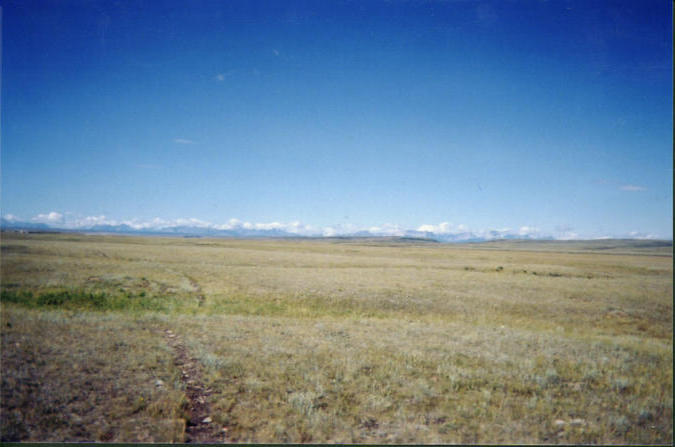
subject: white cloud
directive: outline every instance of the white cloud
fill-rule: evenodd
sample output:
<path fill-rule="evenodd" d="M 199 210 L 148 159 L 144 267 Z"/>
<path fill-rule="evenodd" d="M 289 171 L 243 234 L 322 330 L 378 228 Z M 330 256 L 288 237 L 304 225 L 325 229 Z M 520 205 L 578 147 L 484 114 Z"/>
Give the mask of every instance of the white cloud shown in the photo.
<path fill-rule="evenodd" d="M 52 212 L 48 214 L 41 214 L 31 219 L 32 221 L 44 223 L 61 228 L 71 229 L 88 228 L 100 225 L 118 225 L 117 221 L 109 219 L 104 215 L 83 217 L 75 213 L 67 212 L 63 214 L 56 212 Z"/>
<path fill-rule="evenodd" d="M 466 226 L 460 224 L 454 231 L 453 229 L 453 225 L 447 222 L 443 222 L 437 225 L 429 224 L 424 224 L 417 228 L 417 231 L 424 232 L 428 232 L 438 234 L 449 234 L 453 233 L 466 231 Z"/>
<path fill-rule="evenodd" d="M 394 236 L 405 236 L 405 230 L 396 224 L 386 223 L 380 226 L 373 226 L 367 229 L 369 232 L 375 235 Z"/>
<path fill-rule="evenodd" d="M 140 230 L 154 228 L 162 228 L 162 226 L 154 226 L 148 222 L 140 222 L 136 219 L 131 219 L 133 220 L 127 220 L 120 222 L 120 224 L 129 226 L 130 227 L 136 230 Z"/>
<path fill-rule="evenodd" d="M 660 235 L 651 232 L 629 231 L 631 232 L 624 233 L 604 234 L 600 236 L 586 237 L 589 239 L 605 240 L 608 239 L 639 239 L 646 240 L 663 239 L 667 239 Z"/>
<path fill-rule="evenodd" d="M 50 224 L 63 223 L 64 219 L 63 214 L 53 211 L 46 214 L 39 214 L 31 219 L 32 221 L 40 223 Z"/>
<path fill-rule="evenodd" d="M 150 223 L 155 226 L 160 226 L 164 225 L 165 226 L 170 224 L 169 222 L 163 219 L 156 217 Z"/>
<path fill-rule="evenodd" d="M 260 230 L 279 230 L 284 228 L 284 225 L 281 224 L 277 222 L 274 222 L 270 223 L 256 223 L 254 226 L 255 229 Z"/>
<path fill-rule="evenodd" d="M 498 229 L 480 230 L 475 232 L 476 236 L 483 237 L 490 239 L 499 239 L 503 238 L 507 236 L 513 236 L 519 234 L 514 232 L 509 228 L 501 228 L 503 229 Z"/>
<path fill-rule="evenodd" d="M 561 240 L 576 240 L 580 239 L 580 235 L 578 233 L 572 232 L 563 232 L 565 233 L 560 233 L 556 238 L 556 239 Z"/>
<path fill-rule="evenodd" d="M 207 224 L 212 228 L 220 230 L 234 230 L 238 229 L 266 231 L 277 230 L 299 235 L 308 235 L 321 234 L 321 232 L 314 229 L 312 226 L 303 224 L 299 221 L 295 221 L 288 223 L 275 222 L 261 223 L 257 223 L 243 222 L 236 218 L 232 218 L 225 224 Z"/>
<path fill-rule="evenodd" d="M 619 189 L 625 191 L 630 191 L 634 192 L 641 191 L 645 191 L 648 189 L 645 187 L 630 184 L 626 185 L 622 185 Z"/>
<path fill-rule="evenodd" d="M 212 227 L 219 230 L 230 230 L 240 228 L 242 227 L 242 223 L 239 219 L 233 218 L 231 218 L 227 223 L 223 224 L 217 224 Z"/>
<path fill-rule="evenodd" d="M 301 224 L 299 221 L 296 221 L 286 224 L 285 231 L 286 231 L 293 234 L 300 234 L 307 230 L 306 226 Z"/>
<path fill-rule="evenodd" d="M 555 239 L 562 240 L 576 240 L 580 239 L 580 235 L 572 230 L 574 230 L 573 226 L 567 225 L 556 225 L 555 230 L 556 234 Z"/>
<path fill-rule="evenodd" d="M 214 226 L 211 223 L 194 218 L 179 218 L 172 221 L 172 226 L 187 226 L 203 228 L 208 228 Z"/>
<path fill-rule="evenodd" d="M 33 222 L 47 224 L 55 228 L 86 230 L 97 226 L 108 225 L 112 226 L 125 225 L 136 230 L 152 230 L 161 231 L 179 227 L 191 227 L 217 230 L 280 231 L 299 236 L 340 236 L 364 232 L 376 236 L 394 236 L 419 235 L 420 232 L 438 236 L 438 240 L 457 241 L 476 239 L 529 238 L 538 239 L 551 237 L 560 240 L 623 238 L 644 239 L 657 239 L 662 236 L 653 233 L 636 231 L 612 234 L 578 234 L 570 225 L 558 225 L 551 234 L 541 232 L 539 228 L 530 225 L 522 226 L 515 230 L 508 228 L 473 230 L 464 225 L 456 225 L 446 222 L 435 224 L 423 224 L 414 229 L 405 228 L 397 224 L 388 223 L 368 227 L 360 226 L 350 223 L 319 227 L 304 224 L 300 221 L 282 222 L 277 221 L 267 222 L 250 222 L 232 218 L 224 223 L 214 223 L 193 217 L 189 218 L 163 219 L 158 217 L 144 220 L 135 218 L 123 220 L 110 219 L 105 215 L 84 216 L 74 213 L 53 211 L 48 213 L 40 214 L 30 219 Z M 21 221 L 14 215 L 8 214 L 3 217 L 10 221 Z"/>
<path fill-rule="evenodd" d="M 527 226 L 521 226 L 519 229 L 518 234 L 522 236 L 531 236 L 535 235 L 539 233 L 539 229 L 535 227 Z"/>
<path fill-rule="evenodd" d="M 628 233 L 629 238 L 634 239 L 658 239 L 658 236 L 652 233 L 645 233 L 636 231 L 632 231 Z"/>
<path fill-rule="evenodd" d="M 107 219 L 105 215 L 98 216 L 90 216 L 72 221 L 71 224 L 76 227 L 83 227 L 99 225 L 116 225 L 117 223 L 108 219 Z"/>
<path fill-rule="evenodd" d="M 323 236 L 325 237 L 329 237 L 334 236 L 337 234 L 338 234 L 334 228 L 330 227 L 324 227 L 322 233 Z"/>
<path fill-rule="evenodd" d="M 431 233 L 440 236 L 450 237 L 451 240 L 466 240 L 475 238 L 498 239 L 511 235 L 517 235 L 520 233 L 515 233 L 509 228 L 504 228 L 477 230 L 471 230 L 467 225 L 463 224 L 454 225 L 448 222 L 444 222 L 437 225 L 425 224 L 417 228 L 417 231 Z M 522 227 L 523 235 L 529 235 L 529 227 Z"/>
<path fill-rule="evenodd" d="M 425 224 L 418 227 L 416 231 L 426 232 L 443 235 L 450 235 L 470 232 L 469 228 L 465 224 L 454 225 L 448 222 L 443 222 L 437 225 L 429 224 Z"/>
<path fill-rule="evenodd" d="M 181 138 L 177 138 L 173 140 L 175 141 L 173 142 L 180 144 L 186 144 L 190 145 L 193 144 L 197 144 L 193 141 L 188 139 Z"/>
<path fill-rule="evenodd" d="M 214 79 L 220 82 L 222 82 L 228 77 L 233 74 L 235 70 L 229 70 L 225 72 L 217 73 L 214 77 Z"/>

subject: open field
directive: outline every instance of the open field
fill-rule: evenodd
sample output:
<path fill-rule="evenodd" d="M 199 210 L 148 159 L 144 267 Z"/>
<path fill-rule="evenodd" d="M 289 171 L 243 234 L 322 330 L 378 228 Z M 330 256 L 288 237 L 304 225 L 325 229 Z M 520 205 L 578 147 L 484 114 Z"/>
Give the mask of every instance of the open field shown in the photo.
<path fill-rule="evenodd" d="M 500 242 L 458 245 L 370 240 L 251 240 L 152 238 L 92 235 L 2 233 L 2 253 L 2 367 L 1 435 L 3 441 L 168 441 L 446 443 L 672 443 L 673 426 L 673 297 L 672 244 L 631 241 L 569 242 Z"/>

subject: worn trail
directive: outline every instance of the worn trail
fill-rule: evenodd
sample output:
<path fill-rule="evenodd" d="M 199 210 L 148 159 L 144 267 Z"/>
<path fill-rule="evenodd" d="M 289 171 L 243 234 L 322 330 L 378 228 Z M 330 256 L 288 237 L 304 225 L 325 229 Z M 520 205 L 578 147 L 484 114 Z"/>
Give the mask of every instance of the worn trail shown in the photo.
<path fill-rule="evenodd" d="M 189 419 L 186 424 L 186 443 L 224 443 L 226 432 L 212 422 L 208 397 L 212 391 L 201 382 L 202 372 L 198 360 L 190 356 L 189 352 L 178 335 L 167 329 L 164 334 L 168 344 L 175 352 L 174 363 L 181 371 L 181 380 L 185 387 L 185 392 L 188 402 Z"/>
<path fill-rule="evenodd" d="M 190 276 L 186 274 L 183 275 L 188 279 L 188 280 L 195 294 L 196 293 L 197 294 L 197 298 L 199 302 L 199 306 L 203 305 L 205 301 L 205 298 L 202 292 L 201 286 L 199 284 L 195 279 Z"/>

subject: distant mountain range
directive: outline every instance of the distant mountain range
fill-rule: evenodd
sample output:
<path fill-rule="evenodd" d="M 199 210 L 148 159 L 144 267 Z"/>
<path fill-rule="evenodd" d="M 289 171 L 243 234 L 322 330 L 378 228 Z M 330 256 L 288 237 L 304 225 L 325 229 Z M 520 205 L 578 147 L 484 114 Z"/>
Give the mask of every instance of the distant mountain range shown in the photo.
<path fill-rule="evenodd" d="M 43 223 L 22 222 L 10 221 L 4 218 L 0 218 L 0 228 L 4 230 L 5 229 L 14 229 L 37 230 L 42 230 L 49 231 L 53 229 L 47 225 Z"/>
<path fill-rule="evenodd" d="M 149 235 L 158 235 L 192 237 L 260 238 L 376 238 L 394 238 L 412 240 L 422 240 L 432 242 L 478 242 L 499 239 L 554 239 L 550 237 L 534 237 L 530 235 L 514 234 L 508 234 L 496 231 L 489 231 L 482 234 L 478 234 L 471 232 L 445 233 L 411 230 L 402 231 L 396 234 L 384 231 L 380 232 L 364 230 L 350 233 L 341 233 L 325 236 L 320 234 L 304 235 L 290 232 L 279 229 L 261 229 L 238 227 L 227 229 L 221 229 L 204 226 L 193 226 L 179 225 L 160 227 L 135 228 L 127 224 L 109 225 L 111 224 L 85 226 L 74 228 L 65 228 L 55 224 L 51 225 L 41 223 L 25 222 L 0 218 L 0 228 L 4 230 L 21 230 L 41 232 L 47 231 L 112 234 Z"/>

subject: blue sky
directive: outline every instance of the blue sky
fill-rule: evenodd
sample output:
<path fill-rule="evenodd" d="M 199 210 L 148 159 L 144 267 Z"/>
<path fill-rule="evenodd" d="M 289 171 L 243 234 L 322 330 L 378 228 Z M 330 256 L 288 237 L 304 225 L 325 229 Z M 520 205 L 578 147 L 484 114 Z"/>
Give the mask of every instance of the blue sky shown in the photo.
<path fill-rule="evenodd" d="M 567 237 L 638 236 L 672 238 L 672 7 L 669 1 L 265 1 L 6 1 L 2 13 L 2 215 L 74 226 L 87 222 L 175 222 L 190 218 L 218 226 L 234 219 L 260 225 L 274 222 L 322 228 L 426 228 L 444 231 L 506 229 Z"/>

